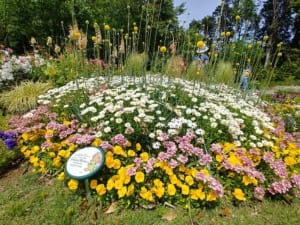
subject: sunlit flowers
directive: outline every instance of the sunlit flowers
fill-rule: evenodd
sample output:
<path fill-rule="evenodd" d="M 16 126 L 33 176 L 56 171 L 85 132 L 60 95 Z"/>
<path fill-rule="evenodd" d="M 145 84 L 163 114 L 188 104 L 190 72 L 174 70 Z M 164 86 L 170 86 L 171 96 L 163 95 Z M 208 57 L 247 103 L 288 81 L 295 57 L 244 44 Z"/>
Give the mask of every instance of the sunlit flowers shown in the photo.
<path fill-rule="evenodd" d="M 160 48 L 160 52 L 163 53 L 165 53 L 167 50 L 166 46 L 161 46 Z"/>
<path fill-rule="evenodd" d="M 135 180 L 137 183 L 141 183 L 144 182 L 145 177 L 144 173 L 139 171 L 139 173 L 138 171 L 135 175 Z"/>
<path fill-rule="evenodd" d="M 107 24 L 105 24 L 104 27 L 105 30 L 108 31 L 110 30 L 110 26 Z"/>
<path fill-rule="evenodd" d="M 204 46 L 204 42 L 202 41 L 198 41 L 197 43 L 197 47 L 200 48 L 202 48 Z"/>
<path fill-rule="evenodd" d="M 73 191 L 78 189 L 78 187 L 79 181 L 74 179 L 70 179 L 68 182 L 68 188 Z"/>
<path fill-rule="evenodd" d="M 246 200 L 245 195 L 242 190 L 243 189 L 237 188 L 235 188 L 233 194 L 236 199 L 240 201 L 245 201 Z"/>

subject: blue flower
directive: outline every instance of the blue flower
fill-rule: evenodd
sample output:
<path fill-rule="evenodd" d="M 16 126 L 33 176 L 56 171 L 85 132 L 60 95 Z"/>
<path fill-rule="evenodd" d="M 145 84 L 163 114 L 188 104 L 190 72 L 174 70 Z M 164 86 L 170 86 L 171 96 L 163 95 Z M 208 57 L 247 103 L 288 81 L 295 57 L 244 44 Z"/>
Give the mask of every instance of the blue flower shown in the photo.
<path fill-rule="evenodd" d="M 18 135 L 16 133 L 10 132 L 7 133 L 3 131 L 0 131 L 0 137 L 4 142 L 8 150 L 12 150 L 16 145 L 17 147 L 17 139 Z"/>

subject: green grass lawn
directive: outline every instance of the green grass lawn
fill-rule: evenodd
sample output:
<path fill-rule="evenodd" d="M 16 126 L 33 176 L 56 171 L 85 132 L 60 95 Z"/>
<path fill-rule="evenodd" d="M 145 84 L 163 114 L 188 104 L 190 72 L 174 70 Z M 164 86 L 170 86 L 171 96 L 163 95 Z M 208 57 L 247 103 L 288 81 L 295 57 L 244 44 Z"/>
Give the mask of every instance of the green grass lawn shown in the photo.
<path fill-rule="evenodd" d="M 193 209 L 189 212 L 187 209 L 179 208 L 172 208 L 168 206 L 160 206 L 151 210 L 147 210 L 142 208 L 130 209 L 124 209 L 120 207 L 114 207 L 111 214 L 107 214 L 107 209 L 103 209 L 97 204 L 88 204 L 85 199 L 77 195 L 66 189 L 64 185 L 46 176 L 41 176 L 30 172 L 31 168 L 26 164 L 22 164 L 19 168 L 13 170 L 3 175 L 0 179 L 0 224 L 3 225 L 47 225 L 91 225 L 95 224 L 112 225 L 112 224 L 119 225 L 159 225 L 176 224 L 180 225 L 191 224 L 228 224 L 233 225 L 252 224 L 285 225 L 298 224 L 300 216 L 300 199 L 293 199 L 291 205 L 282 200 L 268 200 L 261 202 L 248 202 L 236 207 L 230 203 L 223 202 L 219 205 L 210 209 L 201 208 Z"/>

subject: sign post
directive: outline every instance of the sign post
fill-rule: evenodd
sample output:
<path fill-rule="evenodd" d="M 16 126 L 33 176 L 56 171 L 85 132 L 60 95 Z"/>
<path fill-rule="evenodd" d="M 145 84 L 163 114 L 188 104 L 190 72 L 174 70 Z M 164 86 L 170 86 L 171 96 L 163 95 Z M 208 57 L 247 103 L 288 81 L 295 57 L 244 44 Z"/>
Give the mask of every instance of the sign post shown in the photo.
<path fill-rule="evenodd" d="M 105 160 L 105 154 L 104 150 L 100 147 L 97 147 L 89 146 L 80 149 L 74 152 L 68 160 L 66 164 L 65 169 L 66 173 L 70 178 L 78 180 L 84 180 L 85 186 L 87 193 L 87 198 L 90 198 L 89 194 L 90 192 L 88 178 L 92 177 L 103 167 Z"/>

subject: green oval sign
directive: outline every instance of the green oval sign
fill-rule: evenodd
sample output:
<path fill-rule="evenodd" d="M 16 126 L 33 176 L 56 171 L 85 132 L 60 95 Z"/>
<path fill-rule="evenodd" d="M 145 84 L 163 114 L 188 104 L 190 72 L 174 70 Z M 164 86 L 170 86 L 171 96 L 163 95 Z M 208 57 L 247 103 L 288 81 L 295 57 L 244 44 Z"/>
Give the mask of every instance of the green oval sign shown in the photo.
<path fill-rule="evenodd" d="M 99 147 L 88 146 L 78 150 L 74 152 L 68 160 L 65 167 L 65 170 L 68 176 L 72 178 L 77 180 L 81 180 L 86 179 L 93 176 L 94 175 L 101 169 L 104 164 L 105 160 L 105 153 L 103 149 Z"/>

